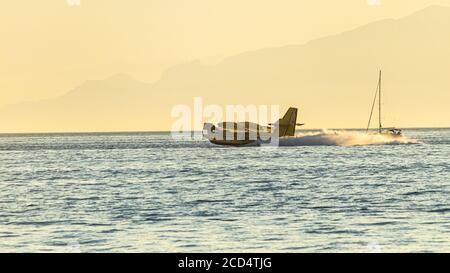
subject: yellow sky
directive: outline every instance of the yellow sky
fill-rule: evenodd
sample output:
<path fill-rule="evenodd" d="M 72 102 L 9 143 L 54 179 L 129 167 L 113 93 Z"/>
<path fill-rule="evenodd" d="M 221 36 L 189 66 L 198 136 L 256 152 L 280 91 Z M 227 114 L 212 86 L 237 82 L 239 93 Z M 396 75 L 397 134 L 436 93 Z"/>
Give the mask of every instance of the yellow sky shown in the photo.
<path fill-rule="evenodd" d="M 381 0 L 381 6 L 368 6 L 368 0 L 307 0 L 134 0 L 130 1 L 114 0 L 81 0 L 79 6 L 69 6 L 66 0 L 49 0 L 41 1 L 16 0 L 0 2 L 0 105 L 53 97 L 64 93 L 87 79 L 101 79 L 119 72 L 125 72 L 145 81 L 155 81 L 165 69 L 175 64 L 195 59 L 210 61 L 252 49 L 301 43 L 321 36 L 341 32 L 383 18 L 400 17 L 432 4 L 450 4 L 450 1 L 416 0 Z"/>

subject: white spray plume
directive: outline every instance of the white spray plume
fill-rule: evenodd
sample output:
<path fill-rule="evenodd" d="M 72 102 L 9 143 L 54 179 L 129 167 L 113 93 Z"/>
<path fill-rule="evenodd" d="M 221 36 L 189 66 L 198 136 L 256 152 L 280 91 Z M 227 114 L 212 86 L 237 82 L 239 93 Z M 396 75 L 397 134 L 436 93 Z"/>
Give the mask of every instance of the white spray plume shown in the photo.
<path fill-rule="evenodd" d="M 363 132 L 347 131 L 323 130 L 321 132 L 299 133 L 294 137 L 280 138 L 280 146 L 318 146 L 322 145 L 337 146 L 357 146 L 372 145 L 405 144 L 420 144 L 420 141 L 403 136 L 399 137 L 394 137 L 386 135 L 374 134 L 368 134 Z"/>

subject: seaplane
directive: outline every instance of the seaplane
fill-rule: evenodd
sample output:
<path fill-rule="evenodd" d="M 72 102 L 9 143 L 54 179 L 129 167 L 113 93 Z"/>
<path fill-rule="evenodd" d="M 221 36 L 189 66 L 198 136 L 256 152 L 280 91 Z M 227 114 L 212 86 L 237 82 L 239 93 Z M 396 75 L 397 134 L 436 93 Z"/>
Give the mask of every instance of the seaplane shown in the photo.
<path fill-rule="evenodd" d="M 217 124 L 205 123 L 203 129 L 203 136 L 212 143 L 217 145 L 241 147 L 242 146 L 252 146 L 270 143 L 275 138 L 279 138 L 295 136 L 296 126 L 303 126 L 304 124 L 297 123 L 297 116 L 298 108 L 290 107 L 284 116 L 276 122 L 267 126 L 263 126 L 259 124 L 246 121 L 244 122 L 222 122 Z"/>
<path fill-rule="evenodd" d="M 379 74 L 378 84 L 373 102 L 369 119 L 367 126 L 366 133 L 369 133 L 371 123 L 373 114 L 377 99 L 378 97 L 378 115 L 379 119 L 378 126 L 378 130 L 375 134 L 391 137 L 395 138 L 399 138 L 403 136 L 402 130 L 394 127 L 390 128 L 383 128 L 382 123 L 382 72 L 380 69 Z"/>

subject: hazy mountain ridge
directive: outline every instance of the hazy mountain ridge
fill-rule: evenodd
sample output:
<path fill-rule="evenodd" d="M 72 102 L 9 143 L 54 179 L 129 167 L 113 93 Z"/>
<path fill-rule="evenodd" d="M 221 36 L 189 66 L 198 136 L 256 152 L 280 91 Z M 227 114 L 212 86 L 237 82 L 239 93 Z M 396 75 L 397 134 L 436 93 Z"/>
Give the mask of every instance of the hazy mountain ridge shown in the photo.
<path fill-rule="evenodd" d="M 170 115 L 171 107 L 177 104 L 192 104 L 192 96 L 202 96 L 207 104 L 281 104 L 282 110 L 290 105 L 301 107 L 301 120 L 308 123 L 309 127 L 361 127 L 365 125 L 377 78 L 377 70 L 381 67 L 384 73 L 386 124 L 395 123 L 400 126 L 434 126 L 435 117 L 450 119 L 447 102 L 441 98 L 450 88 L 450 80 L 447 75 L 450 70 L 450 8 L 433 6 L 403 18 L 378 21 L 344 33 L 318 39 L 302 45 L 290 45 L 285 47 L 256 50 L 229 57 L 215 65 L 203 65 L 197 61 L 176 66 L 166 71 L 160 80 L 152 84 L 140 82 L 125 74 L 119 74 L 102 81 L 88 81 L 62 96 L 51 100 L 9 106 L 0 110 L 0 131 L 43 131 L 56 127 L 63 131 L 75 131 L 130 130 L 168 130 L 173 121 Z M 343 96 L 348 98 L 347 103 L 336 105 L 335 101 Z M 425 112 L 417 111 L 424 105 L 433 110 Z M 339 120 L 351 121 L 345 124 Z"/>

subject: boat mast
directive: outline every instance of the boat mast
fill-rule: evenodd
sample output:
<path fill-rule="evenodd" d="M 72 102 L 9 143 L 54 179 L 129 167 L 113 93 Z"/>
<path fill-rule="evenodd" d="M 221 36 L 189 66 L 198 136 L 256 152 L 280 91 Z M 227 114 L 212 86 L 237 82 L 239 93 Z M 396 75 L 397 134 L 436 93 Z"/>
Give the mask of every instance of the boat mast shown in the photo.
<path fill-rule="evenodd" d="M 380 69 L 379 74 L 379 84 L 378 82 L 379 88 L 379 132 L 381 135 L 382 131 L 382 117 L 381 100 L 382 100 L 381 93 L 382 76 L 382 72 Z"/>
<path fill-rule="evenodd" d="M 380 87 L 380 78 L 379 78 L 376 89 L 375 94 L 373 101 L 369 118 L 366 130 L 366 133 L 368 133 L 370 128 L 371 123 L 374 111 L 376 104 L 379 91 Z"/>

